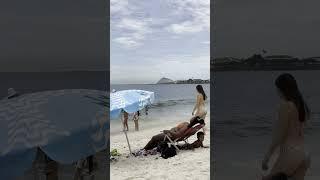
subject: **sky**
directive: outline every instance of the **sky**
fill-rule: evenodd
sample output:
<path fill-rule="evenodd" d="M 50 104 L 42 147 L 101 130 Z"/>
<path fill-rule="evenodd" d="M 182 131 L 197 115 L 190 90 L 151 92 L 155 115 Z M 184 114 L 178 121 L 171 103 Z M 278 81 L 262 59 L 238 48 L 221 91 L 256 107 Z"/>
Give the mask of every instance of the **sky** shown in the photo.
<path fill-rule="evenodd" d="M 209 79 L 210 75 L 210 0 L 137 0 L 133 1 L 127 0 L 111 0 L 110 5 L 111 18 L 110 21 L 110 47 L 110 72 L 112 84 L 127 84 L 156 83 L 161 77 L 166 77 L 174 80 L 196 78 Z"/>
<path fill-rule="evenodd" d="M 223 57 L 227 56 L 236 57 L 247 57 L 257 53 L 261 53 L 262 49 L 265 49 L 269 55 L 274 54 L 274 55 L 285 54 L 300 57 L 305 57 L 320 56 L 319 48 L 320 38 L 319 34 L 320 30 L 320 0 L 314 0 L 303 1 L 299 0 L 247 0 L 214 0 L 214 12 L 212 15 L 214 24 L 212 25 L 214 42 L 212 44 L 215 50 L 211 55 L 215 57 Z"/>
<path fill-rule="evenodd" d="M 103 0 L 53 0 L 49 1 L 41 0 L 1 0 L 0 5 L 0 72 L 7 71 L 57 71 L 80 70 L 105 70 L 107 69 L 106 40 L 107 31 L 105 30 L 107 15 L 105 6 L 106 2 Z"/>

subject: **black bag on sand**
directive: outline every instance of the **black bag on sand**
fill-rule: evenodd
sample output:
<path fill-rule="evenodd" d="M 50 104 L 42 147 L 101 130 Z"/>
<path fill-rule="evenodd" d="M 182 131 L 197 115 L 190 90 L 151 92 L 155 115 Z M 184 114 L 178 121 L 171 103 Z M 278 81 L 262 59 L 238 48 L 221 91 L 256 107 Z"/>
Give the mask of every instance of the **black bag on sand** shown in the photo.
<path fill-rule="evenodd" d="M 162 153 L 168 146 L 167 142 L 165 141 L 160 142 L 157 146 L 157 152 Z"/>
<path fill-rule="evenodd" d="M 176 150 L 174 147 L 175 146 L 170 146 L 169 148 L 169 146 L 166 142 L 164 143 L 159 144 L 160 149 L 161 157 L 165 159 L 172 157 L 176 155 L 177 155 Z"/>

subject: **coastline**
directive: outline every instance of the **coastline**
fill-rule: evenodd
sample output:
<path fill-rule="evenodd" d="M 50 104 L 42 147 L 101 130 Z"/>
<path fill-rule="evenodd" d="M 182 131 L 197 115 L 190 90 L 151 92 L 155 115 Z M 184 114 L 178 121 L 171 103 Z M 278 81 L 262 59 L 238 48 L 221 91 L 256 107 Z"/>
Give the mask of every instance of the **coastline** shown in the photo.
<path fill-rule="evenodd" d="M 308 67 L 302 67 L 296 66 L 290 67 L 292 66 L 282 67 L 253 67 L 245 66 L 241 67 L 235 66 L 223 66 L 219 67 L 213 67 L 212 66 L 211 71 L 221 72 L 230 71 L 304 71 L 306 70 L 311 71 L 315 71 L 320 70 L 320 66 Z"/>

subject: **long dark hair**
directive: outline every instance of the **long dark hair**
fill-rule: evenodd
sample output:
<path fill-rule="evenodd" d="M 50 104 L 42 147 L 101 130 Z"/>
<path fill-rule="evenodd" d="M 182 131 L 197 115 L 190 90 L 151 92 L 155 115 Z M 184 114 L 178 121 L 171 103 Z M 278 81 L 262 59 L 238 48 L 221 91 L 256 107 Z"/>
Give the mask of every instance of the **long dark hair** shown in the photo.
<path fill-rule="evenodd" d="M 207 97 L 203 89 L 202 85 L 197 85 L 196 88 L 198 92 L 198 93 L 202 94 L 202 95 L 205 101 Z"/>
<path fill-rule="evenodd" d="M 285 73 L 286 74 L 282 74 L 276 79 L 275 84 L 276 86 L 280 91 L 286 100 L 289 101 L 293 102 L 296 106 L 298 110 L 299 114 L 299 118 L 300 122 L 304 122 L 308 117 L 309 119 L 310 111 L 307 105 L 304 100 L 302 95 L 299 90 L 297 83 L 295 79 L 291 74 Z"/>

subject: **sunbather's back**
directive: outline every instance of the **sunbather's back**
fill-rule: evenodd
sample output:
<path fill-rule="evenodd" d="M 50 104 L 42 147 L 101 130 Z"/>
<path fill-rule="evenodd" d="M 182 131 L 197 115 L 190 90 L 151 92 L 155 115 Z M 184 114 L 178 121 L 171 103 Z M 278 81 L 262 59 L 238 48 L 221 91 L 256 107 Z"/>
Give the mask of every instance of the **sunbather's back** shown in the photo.
<path fill-rule="evenodd" d="M 171 137 L 175 139 L 175 138 L 179 138 L 188 128 L 189 123 L 187 122 L 183 122 L 179 124 L 175 127 L 170 130 L 170 134 L 171 134 L 175 137 Z"/>

